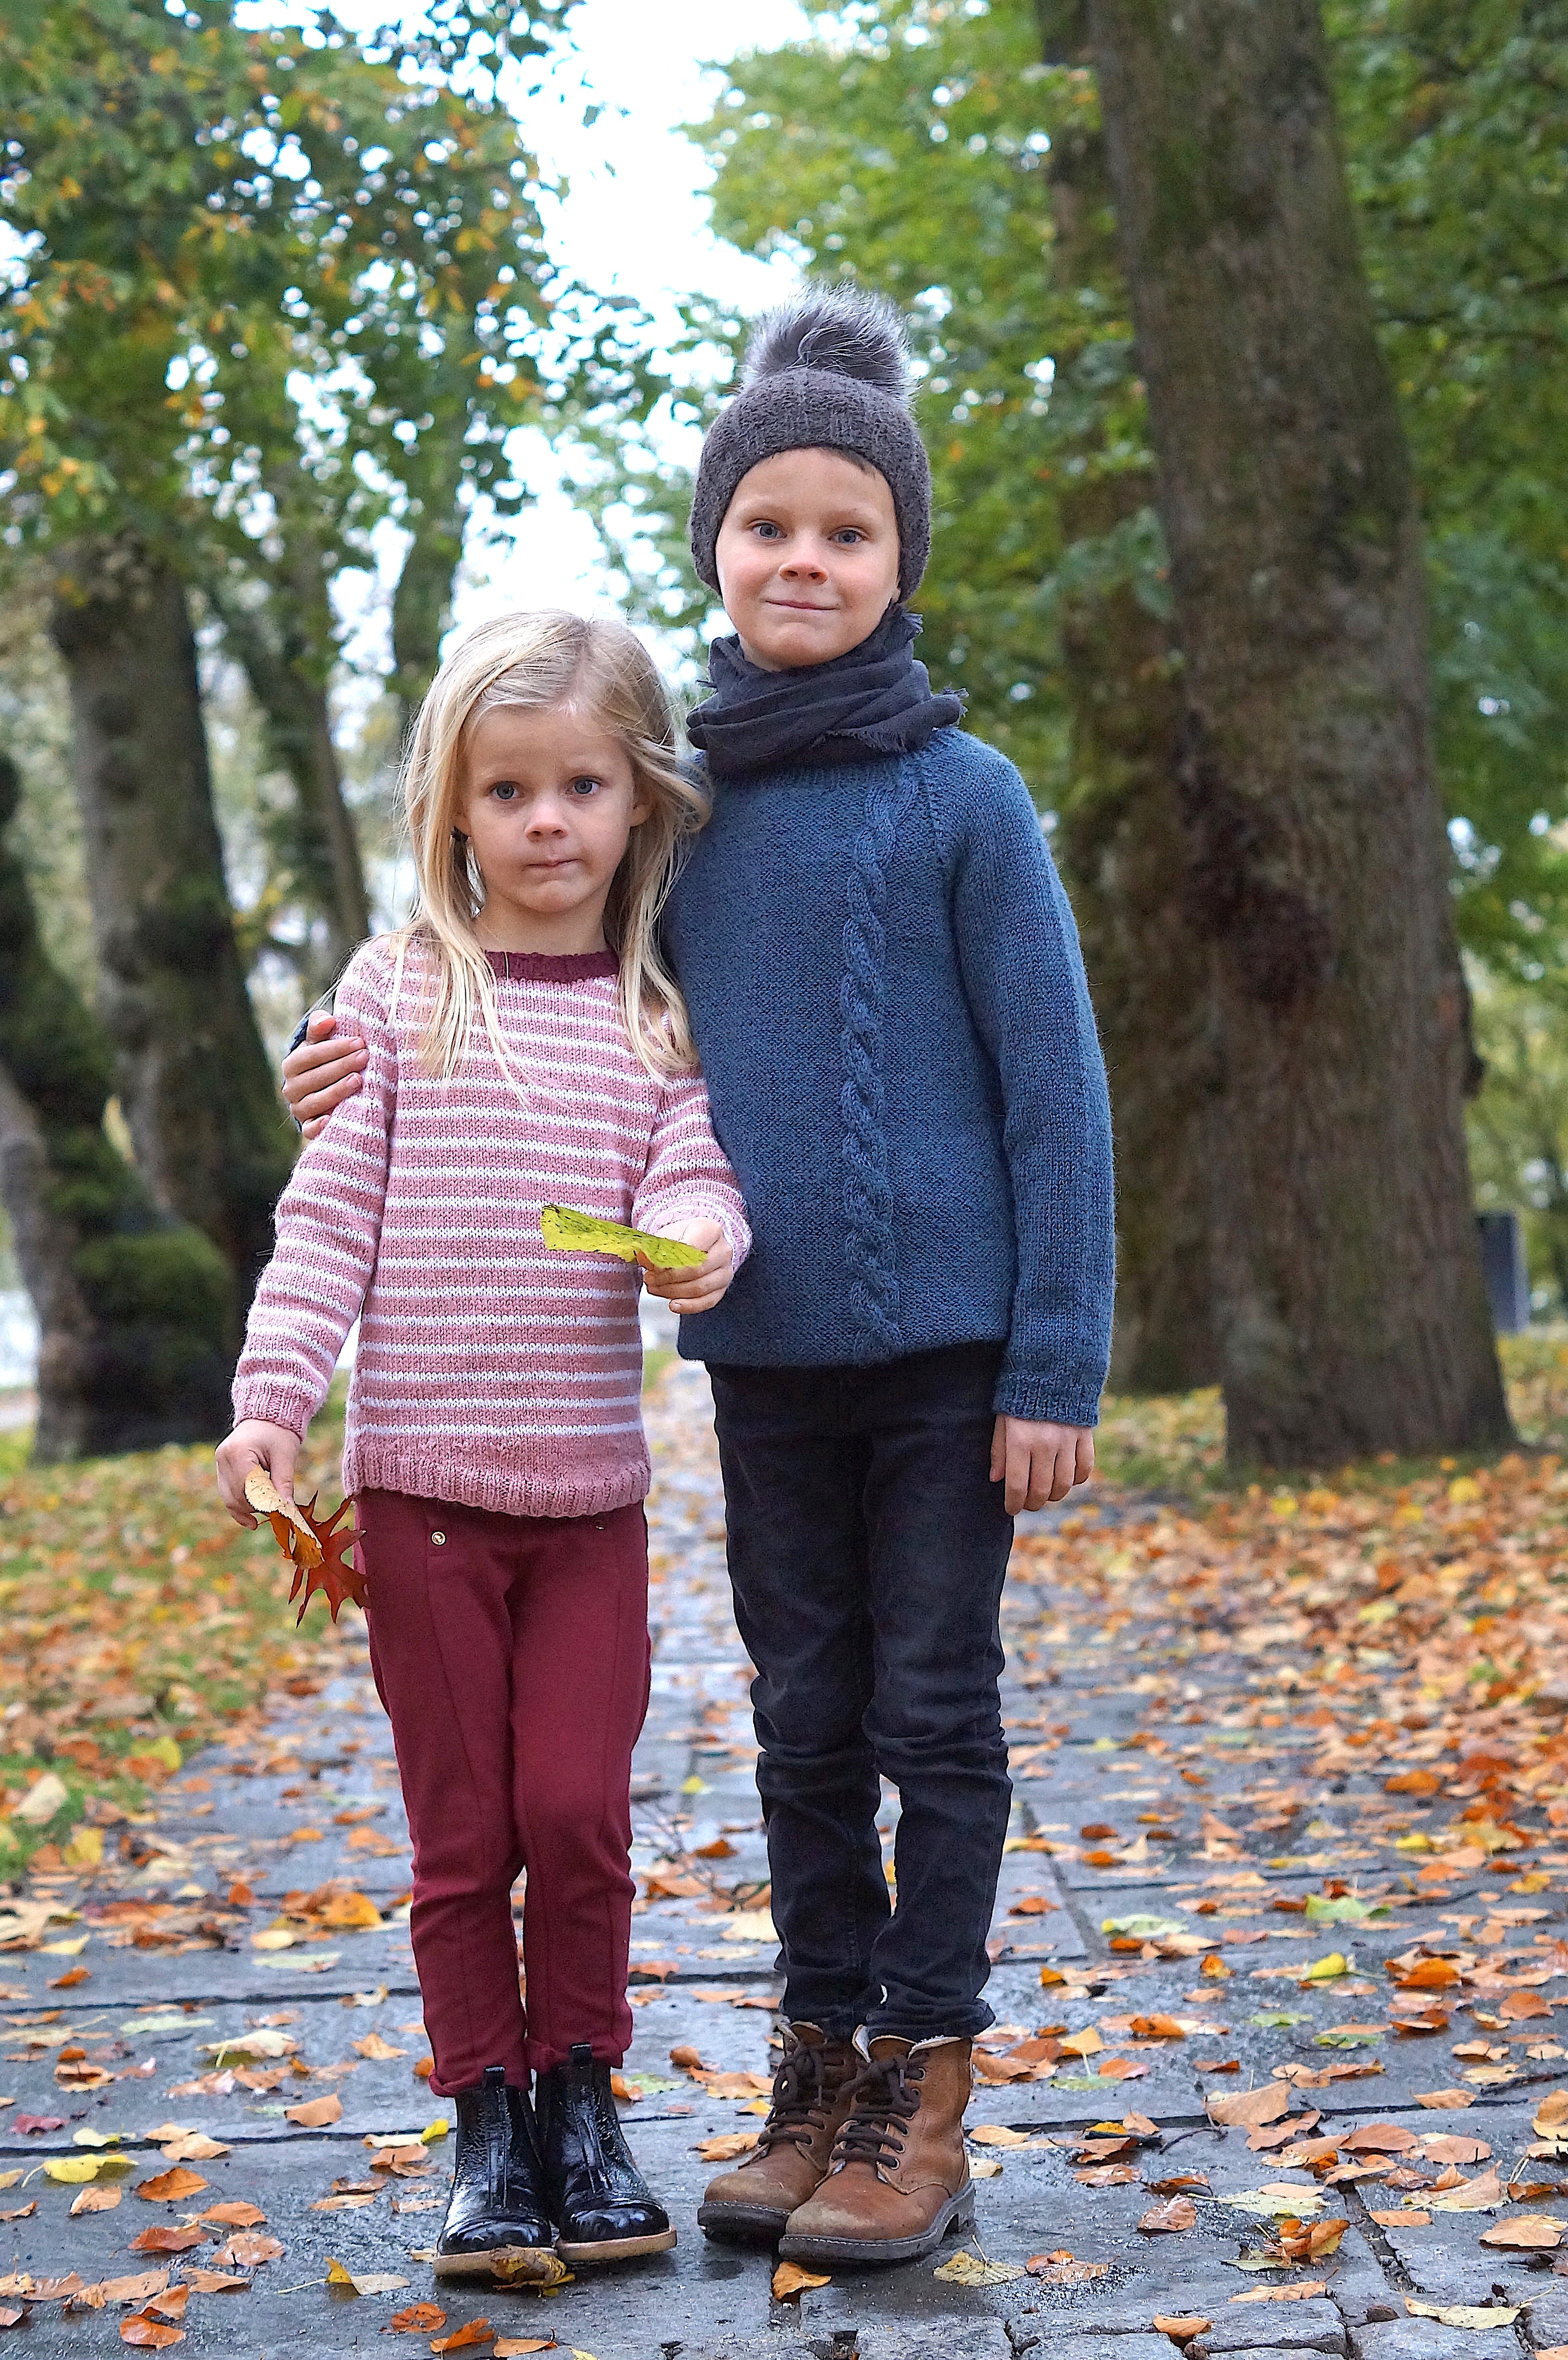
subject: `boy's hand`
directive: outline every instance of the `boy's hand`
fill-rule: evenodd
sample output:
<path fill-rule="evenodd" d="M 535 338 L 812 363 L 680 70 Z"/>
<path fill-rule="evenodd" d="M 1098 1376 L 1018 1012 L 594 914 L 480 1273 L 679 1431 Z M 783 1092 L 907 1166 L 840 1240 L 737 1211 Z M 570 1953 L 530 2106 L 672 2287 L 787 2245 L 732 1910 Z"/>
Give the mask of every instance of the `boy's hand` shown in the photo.
<path fill-rule="evenodd" d="M 708 1311 L 721 1300 L 734 1277 L 733 1250 L 719 1222 L 704 1217 L 659 1233 L 706 1250 L 703 1263 L 675 1270 L 655 1268 L 638 1254 L 646 1290 L 665 1299 L 678 1315 Z"/>
<path fill-rule="evenodd" d="M 335 1019 L 326 1011 L 310 1018 L 305 1041 L 283 1059 L 283 1098 L 307 1141 L 317 1137 L 332 1108 L 363 1087 L 361 1076 L 369 1058 L 365 1041 L 354 1035 L 335 1036 Z"/>
<path fill-rule="evenodd" d="M 1074 1486 L 1090 1479 L 1095 1460 L 1092 1429 L 998 1415 L 995 1422 L 989 1480 L 1005 1482 L 1005 1508 L 1011 1516 L 1065 1498 Z"/>
<path fill-rule="evenodd" d="M 215 1452 L 219 1490 L 225 1509 L 236 1523 L 252 1529 L 258 1520 L 245 1496 L 245 1478 L 257 1465 L 267 1470 L 279 1494 L 286 1500 L 292 1500 L 294 1470 L 301 1447 L 300 1437 L 290 1429 L 261 1420 L 242 1420 Z"/>

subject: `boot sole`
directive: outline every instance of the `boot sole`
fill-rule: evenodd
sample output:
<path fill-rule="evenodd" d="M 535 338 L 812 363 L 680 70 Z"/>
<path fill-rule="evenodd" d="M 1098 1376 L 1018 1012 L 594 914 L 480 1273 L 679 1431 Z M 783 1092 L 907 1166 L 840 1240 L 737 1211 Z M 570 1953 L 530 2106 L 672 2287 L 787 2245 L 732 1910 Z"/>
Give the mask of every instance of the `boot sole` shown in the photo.
<path fill-rule="evenodd" d="M 892 2264 L 917 2260 L 936 2250 L 947 2236 L 958 2231 L 971 2231 L 974 2223 L 974 2193 L 970 2183 L 948 2200 L 929 2229 L 916 2235 L 896 2239 L 861 2238 L 786 2234 L 780 2240 L 779 2251 L 782 2259 L 816 2264 Z"/>
<path fill-rule="evenodd" d="M 501 2245 L 470 2253 L 437 2255 L 431 2265 L 433 2273 L 438 2278 L 474 2275 L 490 2276 L 495 2263 L 520 2255 L 534 2255 L 543 2263 L 552 2255 L 552 2248 L 522 2246 L 515 2245 Z"/>
<path fill-rule="evenodd" d="M 672 2227 L 665 2232 L 635 2237 L 597 2242 L 572 2243 L 558 2241 L 554 2251 L 562 2261 L 583 2265 L 615 2262 L 670 2250 L 677 2245 L 678 2232 Z"/>
<path fill-rule="evenodd" d="M 696 2223 L 705 2235 L 720 2240 L 748 2243 L 774 2243 L 784 2234 L 789 2215 L 784 2208 L 727 2204 L 705 2204 L 699 2208 Z"/>

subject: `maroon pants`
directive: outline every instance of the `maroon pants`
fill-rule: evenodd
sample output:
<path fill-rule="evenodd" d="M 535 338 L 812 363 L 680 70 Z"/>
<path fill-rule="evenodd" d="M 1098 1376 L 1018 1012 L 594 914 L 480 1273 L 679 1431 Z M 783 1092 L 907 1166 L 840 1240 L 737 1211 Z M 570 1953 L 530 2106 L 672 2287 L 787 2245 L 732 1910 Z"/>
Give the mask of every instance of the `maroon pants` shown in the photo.
<path fill-rule="evenodd" d="M 646 1520 L 640 1504 L 574 1519 L 517 1517 L 374 1490 L 356 1501 L 374 1677 L 391 1723 L 414 1851 L 411 1935 L 434 2061 L 430 2090 L 445 2097 L 478 2083 L 489 2064 L 503 2063 L 511 2083 L 567 2060 L 573 2042 L 591 2041 L 595 2057 L 619 2063 L 633 2034 L 626 1991 L 631 1907 L 629 1774 L 648 1697 Z M 526 2017 L 512 1916 L 512 1885 L 525 1867 Z"/>

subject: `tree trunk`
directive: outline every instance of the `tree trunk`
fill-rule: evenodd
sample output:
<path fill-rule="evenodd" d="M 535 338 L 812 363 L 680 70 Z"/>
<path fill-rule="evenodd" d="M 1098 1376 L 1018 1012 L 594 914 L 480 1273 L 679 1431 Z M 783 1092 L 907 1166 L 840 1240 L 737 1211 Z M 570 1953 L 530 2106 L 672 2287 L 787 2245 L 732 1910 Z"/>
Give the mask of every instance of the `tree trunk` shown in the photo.
<path fill-rule="evenodd" d="M 229 1424 L 228 1389 L 237 1334 L 232 1271 L 201 1232 L 161 1214 L 104 1133 L 103 1118 L 114 1070 L 111 1045 L 71 983 L 51 967 L 42 948 L 23 865 L 0 844 L 0 1187 L 41 1332 L 34 1459 L 44 1461 L 214 1437 Z M 15 814 L 19 782 L 14 764 L 0 756 L 0 833 Z"/>
<path fill-rule="evenodd" d="M 406 744 L 415 713 L 440 664 L 441 641 L 449 622 L 453 581 L 463 548 L 464 517 L 458 497 L 462 478 L 460 463 L 449 455 L 443 464 L 432 455 L 421 475 L 420 488 L 403 520 L 412 536 L 394 594 L 392 614 L 393 673 L 387 686 L 397 702 L 399 720 L 398 747 Z"/>
<path fill-rule="evenodd" d="M 1361 1453 L 1487 1446 L 1510 1434 L 1476 1247 L 1461 1111 L 1466 1054 L 1461 970 L 1447 904 L 1445 844 L 1432 774 L 1421 545 L 1410 470 L 1356 252 L 1318 14 L 1311 0 L 1186 0 L 1174 11 L 1138 0 L 1088 0 L 1088 27 L 1151 425 L 1184 673 L 1183 812 L 1192 852 L 1190 914 L 1212 945 L 1223 1074 L 1211 1148 L 1215 1305 L 1233 1461 L 1325 1468 Z"/>
<path fill-rule="evenodd" d="M 163 563 L 124 539 L 84 545 L 60 576 L 50 628 L 68 671 L 73 727 L 72 769 L 85 827 L 88 876 L 105 1017 L 116 1049 L 119 1090 L 141 1174 L 158 1206 L 205 1231 L 234 1270 L 243 1307 L 272 1248 L 271 1210 L 289 1170 L 293 1147 L 241 973 L 212 804 L 193 641 L 182 584 Z"/>
<path fill-rule="evenodd" d="M 1078 921 L 1109 1075 L 1117 1164 L 1117 1283 L 1110 1386 L 1134 1394 L 1184 1390 L 1218 1382 L 1218 1353 L 1212 1318 L 1206 1129 L 1216 1074 L 1209 961 L 1187 918 L 1183 889 L 1186 858 L 1177 780 L 1182 707 L 1171 626 L 1123 578 L 1108 588 L 1083 583 L 1064 598 L 1061 620 L 1071 740 L 1071 776 L 1062 799 L 1056 847 Z M 1064 289 L 1116 282 L 1103 138 L 1091 129 L 1057 137 L 1049 167 L 1055 272 Z M 1074 454 L 1083 472 L 1067 475 L 1062 501 L 1064 537 L 1073 544 L 1102 542 L 1153 501 L 1152 476 L 1121 464 L 1110 468 L 1097 424 Z M 1057 392 L 1094 419 L 1102 404 L 1073 385 L 1080 352 L 1057 353 Z M 1058 27 L 1041 6 L 1042 45 L 1048 60 L 1060 53 Z"/>
<path fill-rule="evenodd" d="M 354 821 L 343 797 L 342 772 L 332 728 L 327 684 L 320 671 L 321 652 L 332 645 L 324 600 L 310 600 L 311 574 L 306 564 L 283 568 L 299 584 L 300 595 L 291 596 L 275 587 L 267 598 L 255 604 L 236 586 L 221 583 L 209 592 L 223 624 L 226 644 L 242 666 L 265 717 L 269 750 L 295 785 L 296 814 L 288 852 L 294 890 L 325 925 L 327 981 L 333 980 L 372 930 L 368 900 Z"/>

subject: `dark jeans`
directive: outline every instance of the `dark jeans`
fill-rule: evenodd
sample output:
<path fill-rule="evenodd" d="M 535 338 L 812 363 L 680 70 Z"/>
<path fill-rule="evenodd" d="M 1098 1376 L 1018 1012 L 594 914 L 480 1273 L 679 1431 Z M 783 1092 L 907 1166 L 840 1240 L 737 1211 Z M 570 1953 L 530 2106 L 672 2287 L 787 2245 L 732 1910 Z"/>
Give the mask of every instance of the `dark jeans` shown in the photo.
<path fill-rule="evenodd" d="M 988 1468 L 1000 1346 L 973 1344 L 864 1368 L 713 1369 L 737 1626 L 758 1674 L 752 1688 L 775 1915 L 787 1962 L 786 2014 L 843 2038 L 857 2027 L 909 2038 L 976 2033 L 995 2020 L 981 1994 L 990 1971 L 986 1945 L 1011 1798 L 996 1685 L 1003 1662 L 997 1612 L 1013 1527 Z M 891 1910 L 877 1830 L 880 1774 L 900 1791 L 896 1846 L 897 1908 Z"/>

